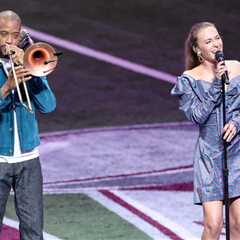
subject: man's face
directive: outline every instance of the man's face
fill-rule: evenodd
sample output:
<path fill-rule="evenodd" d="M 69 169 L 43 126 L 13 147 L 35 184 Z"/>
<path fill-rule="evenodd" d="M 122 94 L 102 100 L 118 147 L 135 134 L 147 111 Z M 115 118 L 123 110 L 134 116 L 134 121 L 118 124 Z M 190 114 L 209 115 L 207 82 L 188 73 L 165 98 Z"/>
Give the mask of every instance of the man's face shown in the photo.
<path fill-rule="evenodd" d="M 6 44 L 15 46 L 17 45 L 19 41 L 21 25 L 19 21 L 7 19 L 1 19 L 0 17 L 0 46 L 1 50 L 3 49 Z"/>

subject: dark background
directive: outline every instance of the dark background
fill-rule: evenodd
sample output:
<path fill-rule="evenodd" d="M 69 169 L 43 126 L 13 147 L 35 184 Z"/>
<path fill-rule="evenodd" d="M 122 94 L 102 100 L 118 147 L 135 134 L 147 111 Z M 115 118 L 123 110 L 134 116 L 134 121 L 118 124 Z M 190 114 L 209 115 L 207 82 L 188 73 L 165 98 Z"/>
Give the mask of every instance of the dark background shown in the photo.
<path fill-rule="evenodd" d="M 218 1 L 154 0 L 86 0 L 79 1 L 75 0 L 46 0 L 42 1 L 20 0 L 1 1 L 0 10 L 10 9 L 17 12 L 23 18 L 23 24 L 30 27 L 83 45 L 101 51 L 175 75 L 179 75 L 184 70 L 183 47 L 186 36 L 192 24 L 201 21 L 211 21 L 216 24 L 224 39 L 225 57 L 231 59 L 240 59 L 240 35 L 239 31 L 240 21 L 239 15 L 240 1 Z M 56 111 L 48 115 L 40 115 L 40 128 L 42 132 L 101 126 L 114 126 L 146 123 L 169 122 L 185 120 L 184 116 L 179 112 L 177 100 L 170 96 L 169 92 L 173 84 L 168 83 L 126 70 L 116 66 L 98 61 L 91 58 L 58 48 L 64 52 L 56 71 L 49 76 L 49 81 L 56 94 L 58 102 Z"/>

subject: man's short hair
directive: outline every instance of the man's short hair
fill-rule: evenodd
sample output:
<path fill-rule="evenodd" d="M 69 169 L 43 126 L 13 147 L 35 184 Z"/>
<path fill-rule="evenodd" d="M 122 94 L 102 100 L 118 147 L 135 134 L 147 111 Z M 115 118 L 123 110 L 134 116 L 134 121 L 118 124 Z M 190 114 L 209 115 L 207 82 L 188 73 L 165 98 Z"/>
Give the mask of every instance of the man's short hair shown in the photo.
<path fill-rule="evenodd" d="M 6 11 L 1 11 L 0 14 L 0 19 L 10 20 L 17 21 L 20 23 L 21 26 L 21 19 L 18 14 L 14 12 L 11 10 L 4 10 Z"/>

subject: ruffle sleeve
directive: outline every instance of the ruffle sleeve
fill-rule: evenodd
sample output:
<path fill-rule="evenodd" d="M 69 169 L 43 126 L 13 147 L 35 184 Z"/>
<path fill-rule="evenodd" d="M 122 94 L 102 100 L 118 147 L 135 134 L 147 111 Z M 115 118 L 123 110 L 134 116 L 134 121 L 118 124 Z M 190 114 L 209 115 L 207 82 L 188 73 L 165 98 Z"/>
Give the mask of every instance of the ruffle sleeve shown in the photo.
<path fill-rule="evenodd" d="M 203 96 L 198 90 L 196 83 L 197 80 L 195 80 L 185 75 L 183 75 L 177 78 L 177 82 L 171 91 L 171 95 L 179 97 L 179 105 L 180 103 L 179 109 L 184 112 L 187 118 L 191 121 L 197 124 L 203 124 L 208 118 L 215 108 L 215 107 L 219 105 L 221 101 L 221 80 L 215 79 L 212 84 L 208 91 Z"/>

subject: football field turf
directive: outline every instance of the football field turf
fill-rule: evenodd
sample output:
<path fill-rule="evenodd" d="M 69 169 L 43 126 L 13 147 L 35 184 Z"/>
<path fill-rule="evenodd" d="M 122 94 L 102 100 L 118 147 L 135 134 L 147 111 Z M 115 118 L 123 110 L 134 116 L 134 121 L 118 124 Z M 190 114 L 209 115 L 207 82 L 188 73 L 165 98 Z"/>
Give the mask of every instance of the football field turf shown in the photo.
<path fill-rule="evenodd" d="M 62 239 L 69 240 L 113 240 L 111 239 L 120 240 L 124 240 L 128 239 L 135 240 L 147 240 L 152 239 L 132 225 L 104 207 L 84 194 L 59 194 L 55 195 L 45 195 L 44 198 L 45 211 L 44 209 L 45 217 L 44 228 L 45 232 L 49 233 Z M 11 196 L 7 206 L 6 217 L 17 220 L 14 208 L 13 197 Z"/>

